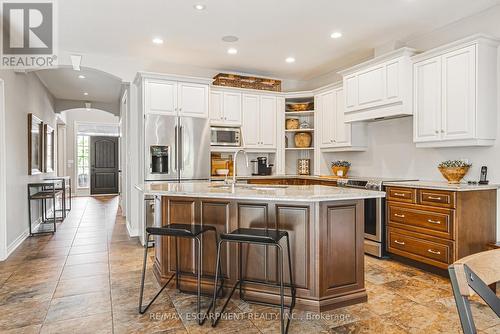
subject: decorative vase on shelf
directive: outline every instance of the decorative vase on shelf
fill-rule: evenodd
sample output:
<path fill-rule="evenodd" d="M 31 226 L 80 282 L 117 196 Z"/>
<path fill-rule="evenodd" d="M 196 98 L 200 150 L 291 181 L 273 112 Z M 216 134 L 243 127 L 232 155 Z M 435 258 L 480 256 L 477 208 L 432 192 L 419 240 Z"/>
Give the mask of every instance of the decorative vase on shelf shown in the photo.
<path fill-rule="evenodd" d="M 295 134 L 294 138 L 295 146 L 298 148 L 308 148 L 311 146 L 312 138 L 311 134 L 306 132 L 299 132 Z"/>
<path fill-rule="evenodd" d="M 439 170 L 443 176 L 448 182 L 450 184 L 459 184 L 463 178 L 467 173 L 471 166 L 471 165 L 468 161 L 460 160 L 448 160 L 439 164 L 438 167 Z"/>

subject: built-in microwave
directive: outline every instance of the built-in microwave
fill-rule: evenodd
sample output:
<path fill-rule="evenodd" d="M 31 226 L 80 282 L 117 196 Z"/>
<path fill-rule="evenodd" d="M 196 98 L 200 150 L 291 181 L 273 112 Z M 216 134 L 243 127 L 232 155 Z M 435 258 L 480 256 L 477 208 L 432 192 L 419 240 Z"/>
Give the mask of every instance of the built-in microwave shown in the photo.
<path fill-rule="evenodd" d="M 241 127 L 211 127 L 211 146 L 220 146 L 241 147 Z"/>

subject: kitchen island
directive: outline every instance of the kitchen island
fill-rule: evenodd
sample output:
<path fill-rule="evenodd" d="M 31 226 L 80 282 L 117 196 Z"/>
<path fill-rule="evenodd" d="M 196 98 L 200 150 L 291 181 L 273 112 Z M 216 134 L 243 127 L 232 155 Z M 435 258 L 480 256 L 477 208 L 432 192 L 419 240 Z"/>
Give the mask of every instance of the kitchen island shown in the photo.
<path fill-rule="evenodd" d="M 156 222 L 162 225 L 180 223 L 213 225 L 219 233 L 232 231 L 238 228 L 258 228 L 287 230 L 290 236 L 293 275 L 297 290 L 297 307 L 319 312 L 366 301 L 367 296 L 364 284 L 364 253 L 363 249 L 364 231 L 364 199 L 385 197 L 383 192 L 315 185 L 297 186 L 269 185 L 226 185 L 222 183 L 195 182 L 191 183 L 150 183 L 136 187 L 146 195 L 154 195 L 156 199 Z M 242 276 L 249 279 L 275 281 L 277 276 L 277 254 L 272 247 L 257 245 L 242 245 Z M 164 281 L 176 270 L 175 242 L 166 237 L 156 239 L 154 270 L 157 280 Z M 216 252 L 214 236 L 208 233 L 202 240 L 202 262 L 203 274 L 208 276 L 203 281 L 203 289 L 207 292 L 212 291 L 213 281 L 209 276 L 214 275 Z M 222 269 L 226 278 L 225 285 L 230 287 L 238 276 L 238 245 L 226 244 L 222 250 Z M 179 265 L 182 273 L 195 273 L 195 261 L 194 242 L 188 239 L 178 239 L 180 258 Z M 276 303 L 279 299 L 278 290 L 246 283 L 243 293 L 247 299 Z M 181 280 L 181 287 L 186 290 L 195 290 L 195 278 L 185 274 Z M 285 282 L 289 279 L 285 274 Z"/>

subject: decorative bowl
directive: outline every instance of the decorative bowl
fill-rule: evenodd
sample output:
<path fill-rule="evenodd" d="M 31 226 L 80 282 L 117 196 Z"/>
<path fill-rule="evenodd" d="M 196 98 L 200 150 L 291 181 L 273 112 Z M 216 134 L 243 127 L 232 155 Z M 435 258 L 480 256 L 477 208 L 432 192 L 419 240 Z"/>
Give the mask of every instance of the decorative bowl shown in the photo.
<path fill-rule="evenodd" d="M 333 175 L 339 177 L 345 178 L 346 177 L 350 167 L 337 166 L 333 166 L 331 167 L 332 173 Z"/>
<path fill-rule="evenodd" d="M 304 103 L 290 103 L 286 105 L 288 111 L 298 112 L 299 111 L 307 111 L 311 109 L 312 107 L 312 103 L 308 102 Z"/>
<path fill-rule="evenodd" d="M 465 166 L 467 167 L 438 167 L 439 170 L 443 176 L 448 182 L 450 184 L 456 184 L 460 183 L 460 182 L 467 173 L 470 167 Z"/>
<path fill-rule="evenodd" d="M 216 174 L 220 176 L 225 176 L 229 174 L 229 169 L 216 169 Z"/>

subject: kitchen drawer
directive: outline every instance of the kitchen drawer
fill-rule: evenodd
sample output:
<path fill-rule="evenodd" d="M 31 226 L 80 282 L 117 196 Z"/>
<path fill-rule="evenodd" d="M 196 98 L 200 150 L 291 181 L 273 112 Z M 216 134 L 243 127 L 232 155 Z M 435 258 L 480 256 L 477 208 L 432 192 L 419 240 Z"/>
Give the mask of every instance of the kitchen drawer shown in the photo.
<path fill-rule="evenodd" d="M 422 189 L 418 189 L 418 203 L 424 205 L 435 206 L 439 207 L 454 208 L 455 206 L 455 193 L 453 192 L 436 190 Z"/>
<path fill-rule="evenodd" d="M 392 187 L 388 187 L 386 191 L 387 200 L 394 201 L 409 203 L 416 203 L 416 189 L 408 188 Z"/>
<path fill-rule="evenodd" d="M 447 269 L 448 265 L 453 263 L 453 242 L 440 239 L 419 234 L 390 227 L 388 229 L 388 251 L 391 253 L 409 258 L 414 260 L 432 265 L 443 269 Z"/>
<path fill-rule="evenodd" d="M 442 209 L 426 210 L 416 205 L 408 205 L 388 202 L 387 218 L 388 218 L 389 225 L 393 225 L 396 227 L 410 230 L 421 233 L 449 239 L 453 239 L 454 217 L 454 210 L 446 209 Z"/>

